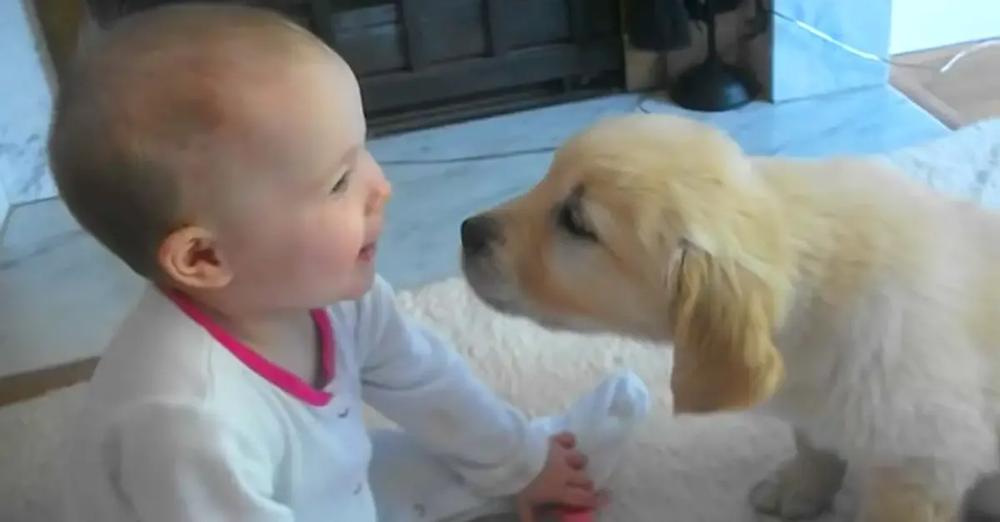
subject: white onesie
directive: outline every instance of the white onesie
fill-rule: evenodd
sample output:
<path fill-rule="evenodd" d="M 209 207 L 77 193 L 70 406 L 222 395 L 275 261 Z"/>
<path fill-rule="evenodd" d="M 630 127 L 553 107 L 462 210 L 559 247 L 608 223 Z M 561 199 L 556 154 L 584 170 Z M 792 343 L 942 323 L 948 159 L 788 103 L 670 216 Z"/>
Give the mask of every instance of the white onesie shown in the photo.
<path fill-rule="evenodd" d="M 447 343 L 398 313 L 390 287 L 380 278 L 364 298 L 312 312 L 322 343 L 322 365 L 328 384 L 319 390 L 261 357 L 216 326 L 188 300 L 150 286 L 114 337 L 90 383 L 90 397 L 77 425 L 70 430 L 67 519 L 91 522 L 167 522 L 192 521 L 289 522 L 376 521 L 406 510 L 408 519 L 434 520 L 482 510 L 483 506 L 521 490 L 541 470 L 547 449 L 547 437 L 558 423 L 530 421 L 480 383 Z M 401 462 L 427 462 L 435 471 L 410 470 L 396 478 L 391 466 L 371 480 L 372 441 L 362 419 L 363 401 L 406 430 L 403 442 L 386 439 L 384 454 L 401 453 Z M 405 480 L 421 482 L 421 475 L 447 481 L 455 502 L 444 501 L 440 514 L 425 511 L 443 500 L 400 498 L 389 491 L 420 491 Z M 633 385 L 631 415 L 637 419 L 645 413 L 645 390 Z"/>

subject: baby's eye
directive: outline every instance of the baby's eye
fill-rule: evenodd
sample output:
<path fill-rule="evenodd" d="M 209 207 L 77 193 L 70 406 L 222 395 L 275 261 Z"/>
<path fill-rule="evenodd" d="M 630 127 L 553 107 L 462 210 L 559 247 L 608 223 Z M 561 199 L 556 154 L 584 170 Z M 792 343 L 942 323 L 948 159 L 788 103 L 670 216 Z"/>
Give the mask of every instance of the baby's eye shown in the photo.
<path fill-rule="evenodd" d="M 347 187 L 351 171 L 346 171 L 343 175 L 337 182 L 332 189 L 330 193 L 338 193 L 343 191 Z"/>

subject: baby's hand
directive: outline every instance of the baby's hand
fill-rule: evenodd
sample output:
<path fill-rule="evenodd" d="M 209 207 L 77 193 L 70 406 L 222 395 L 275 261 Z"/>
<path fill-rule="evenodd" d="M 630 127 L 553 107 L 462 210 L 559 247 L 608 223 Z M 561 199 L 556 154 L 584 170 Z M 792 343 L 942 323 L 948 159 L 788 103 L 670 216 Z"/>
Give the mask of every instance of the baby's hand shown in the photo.
<path fill-rule="evenodd" d="M 556 504 L 569 507 L 593 509 L 599 506 L 603 501 L 603 495 L 594 490 L 594 485 L 585 470 L 587 457 L 575 449 L 576 440 L 571 433 L 560 433 L 550 438 L 550 447 L 544 467 L 537 477 L 518 495 L 517 501 L 519 515 L 521 522 L 535 522 L 535 510 L 538 506 Z"/>

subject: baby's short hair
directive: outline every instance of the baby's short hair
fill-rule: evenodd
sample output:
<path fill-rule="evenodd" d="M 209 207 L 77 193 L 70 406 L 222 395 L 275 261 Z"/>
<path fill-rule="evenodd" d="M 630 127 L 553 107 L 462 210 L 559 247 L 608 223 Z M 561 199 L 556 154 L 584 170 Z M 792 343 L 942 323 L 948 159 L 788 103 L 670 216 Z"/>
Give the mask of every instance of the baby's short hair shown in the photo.
<path fill-rule="evenodd" d="M 58 190 L 72 214 L 86 230 L 137 273 L 152 280 L 161 276 L 156 253 L 165 237 L 185 223 L 184 187 L 178 177 L 191 170 L 211 170 L 209 147 L 227 117 L 228 102 L 246 81 L 233 71 L 243 68 L 254 70 L 292 62 L 304 52 L 329 51 L 319 39 L 276 12 L 260 8 L 220 4 L 213 5 L 183 4 L 155 8 L 125 17 L 82 47 L 76 61 L 72 64 L 58 94 L 49 140 L 50 163 Z"/>

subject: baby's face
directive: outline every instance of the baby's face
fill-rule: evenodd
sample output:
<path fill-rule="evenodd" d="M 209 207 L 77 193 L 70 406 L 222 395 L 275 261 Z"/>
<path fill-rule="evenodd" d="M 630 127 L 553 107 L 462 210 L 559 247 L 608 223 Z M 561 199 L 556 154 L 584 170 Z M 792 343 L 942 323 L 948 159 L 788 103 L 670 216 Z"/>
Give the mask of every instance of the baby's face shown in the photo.
<path fill-rule="evenodd" d="M 224 159 L 235 158 L 226 180 L 227 204 L 217 223 L 219 247 L 234 277 L 227 289 L 241 305 L 263 309 L 313 307 L 362 296 L 372 285 L 376 244 L 383 226 L 383 208 L 391 189 L 380 168 L 366 149 L 366 127 L 358 84 L 348 67 L 331 54 L 329 63 L 304 64 L 275 78 L 263 78 L 266 87 L 248 89 L 244 114 L 238 116 L 240 128 Z"/>

